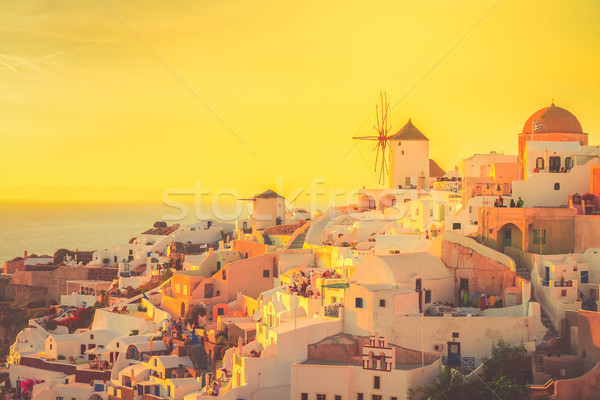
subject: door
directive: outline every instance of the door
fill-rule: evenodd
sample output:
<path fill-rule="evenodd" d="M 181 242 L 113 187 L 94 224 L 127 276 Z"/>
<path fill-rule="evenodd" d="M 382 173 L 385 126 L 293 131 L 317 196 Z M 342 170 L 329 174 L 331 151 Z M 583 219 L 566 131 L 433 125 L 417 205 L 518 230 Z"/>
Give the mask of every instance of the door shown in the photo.
<path fill-rule="evenodd" d="M 589 271 L 581 271 L 581 277 L 580 282 L 583 283 L 589 283 Z"/>
<path fill-rule="evenodd" d="M 447 364 L 448 366 L 459 367 L 460 365 L 460 343 L 458 342 L 448 342 L 448 357 Z"/>
<path fill-rule="evenodd" d="M 596 289 L 590 289 L 590 300 L 597 301 L 598 299 L 598 293 Z"/>
<path fill-rule="evenodd" d="M 85 344 L 81 344 L 83 345 L 80 345 L 80 353 L 81 355 L 85 354 L 86 349 L 86 345 Z"/>
<path fill-rule="evenodd" d="M 131 347 L 130 352 L 130 357 L 128 358 L 132 359 L 135 359 L 135 348 L 133 347 Z"/>
<path fill-rule="evenodd" d="M 506 247 L 510 247 L 512 244 L 511 237 L 512 239 L 512 232 L 510 229 L 506 229 L 504 230 L 503 241 L 503 246 Z"/>
<path fill-rule="evenodd" d="M 157 385 L 155 386 L 154 387 L 154 394 L 156 397 L 160 397 L 160 389 L 158 385 Z"/>
<path fill-rule="evenodd" d="M 543 280 L 548 281 L 549 281 L 550 269 L 548 266 L 546 267 L 545 268 L 545 279 Z"/>
<path fill-rule="evenodd" d="M 205 298 L 212 298 L 213 296 L 213 284 L 211 283 L 205 285 Z"/>
<path fill-rule="evenodd" d="M 181 315 L 180 313 L 180 315 L 182 318 L 185 317 L 186 308 L 185 303 L 182 302 L 180 308 Z"/>
<path fill-rule="evenodd" d="M 549 160 L 549 172 L 558 172 L 560 171 L 561 163 L 560 157 L 550 157 Z"/>

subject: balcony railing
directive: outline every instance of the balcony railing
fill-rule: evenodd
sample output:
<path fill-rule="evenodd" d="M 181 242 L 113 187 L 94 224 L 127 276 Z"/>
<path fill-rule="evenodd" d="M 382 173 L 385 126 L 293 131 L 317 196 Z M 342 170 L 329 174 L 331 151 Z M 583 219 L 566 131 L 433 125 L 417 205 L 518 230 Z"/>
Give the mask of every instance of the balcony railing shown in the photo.
<path fill-rule="evenodd" d="M 326 317 L 340 318 L 339 317 L 339 308 L 335 307 L 325 307 L 325 311 L 324 313 Z"/>
<path fill-rule="evenodd" d="M 573 281 L 571 280 L 569 281 L 554 281 L 555 287 L 573 287 Z"/>
<path fill-rule="evenodd" d="M 446 366 L 452 367 L 468 373 L 472 372 L 475 368 L 475 362 L 474 357 L 463 357 L 453 356 L 449 358 L 448 356 L 442 356 L 442 364 Z"/>

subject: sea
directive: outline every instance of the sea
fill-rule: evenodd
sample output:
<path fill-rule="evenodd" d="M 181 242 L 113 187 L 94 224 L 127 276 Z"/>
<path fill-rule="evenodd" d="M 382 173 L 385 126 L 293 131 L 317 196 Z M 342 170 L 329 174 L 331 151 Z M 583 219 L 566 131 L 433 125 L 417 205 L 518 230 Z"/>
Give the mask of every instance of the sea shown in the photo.
<path fill-rule="evenodd" d="M 66 203 L 6 202 L 1 202 L 0 207 L 0 269 L 5 262 L 23 254 L 26 250 L 28 254 L 53 255 L 57 249 L 64 248 L 71 250 L 98 250 L 111 249 L 127 242 L 131 238 L 150 228 L 157 221 L 185 224 L 198 222 L 193 212 L 184 217 L 174 216 L 173 209 L 161 204 L 144 204 Z"/>

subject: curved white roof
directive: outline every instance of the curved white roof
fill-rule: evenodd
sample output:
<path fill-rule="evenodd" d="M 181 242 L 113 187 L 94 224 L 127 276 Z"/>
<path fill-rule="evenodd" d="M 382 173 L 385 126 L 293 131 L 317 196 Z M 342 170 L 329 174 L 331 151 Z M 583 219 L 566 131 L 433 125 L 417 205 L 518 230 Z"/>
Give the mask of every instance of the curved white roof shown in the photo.
<path fill-rule="evenodd" d="M 414 277 L 418 276 L 424 279 L 441 279 L 452 278 L 451 274 L 441 260 L 433 254 L 427 253 L 411 253 L 407 254 L 381 255 L 374 255 L 366 257 L 359 263 L 351 279 L 357 283 L 365 285 L 384 284 L 395 286 L 399 283 L 406 283 L 411 282 Z"/>

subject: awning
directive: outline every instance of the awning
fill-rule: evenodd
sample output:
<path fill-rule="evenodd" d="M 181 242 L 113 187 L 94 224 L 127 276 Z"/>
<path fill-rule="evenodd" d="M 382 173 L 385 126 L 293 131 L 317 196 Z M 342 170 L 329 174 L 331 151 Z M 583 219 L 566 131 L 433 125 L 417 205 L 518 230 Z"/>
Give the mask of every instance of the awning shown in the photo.
<path fill-rule="evenodd" d="M 98 347 L 94 347 L 85 351 L 85 354 L 101 354 L 108 353 L 109 351 L 103 348 Z"/>
<path fill-rule="evenodd" d="M 157 382 L 149 381 L 144 381 L 140 382 L 136 382 L 137 385 L 148 386 L 158 385 L 158 383 Z"/>
<path fill-rule="evenodd" d="M 232 324 L 238 327 L 244 331 L 251 331 L 256 329 L 256 323 L 254 322 L 244 321 L 246 322 L 236 322 Z"/>

